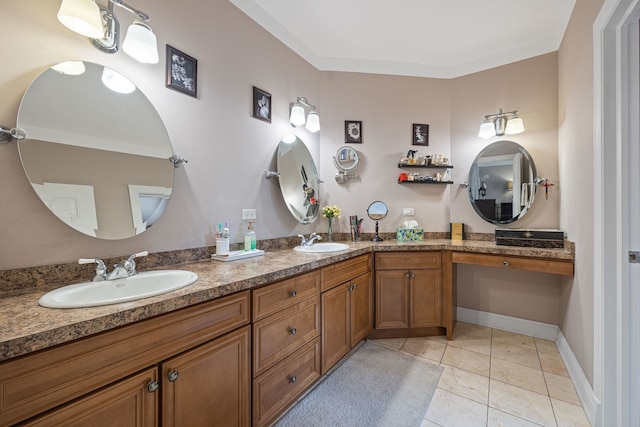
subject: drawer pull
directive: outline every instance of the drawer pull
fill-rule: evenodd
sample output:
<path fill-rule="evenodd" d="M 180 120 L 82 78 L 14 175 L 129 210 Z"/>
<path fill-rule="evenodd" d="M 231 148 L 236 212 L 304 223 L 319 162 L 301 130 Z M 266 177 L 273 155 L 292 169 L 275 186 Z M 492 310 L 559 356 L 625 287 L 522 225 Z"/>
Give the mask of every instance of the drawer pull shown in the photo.
<path fill-rule="evenodd" d="M 352 291 L 356 288 L 353 286 L 354 285 L 350 286 L 349 285 L 348 290 L 350 292 L 354 292 Z"/>
<path fill-rule="evenodd" d="M 149 393 L 152 393 L 159 389 L 159 383 L 156 381 L 152 381 L 147 384 L 147 389 Z"/>
<path fill-rule="evenodd" d="M 297 380 L 296 376 L 291 376 L 289 379 L 290 383 L 295 383 Z"/>
<path fill-rule="evenodd" d="M 296 328 L 290 328 L 289 332 L 293 335 L 295 335 L 297 332 Z"/>
<path fill-rule="evenodd" d="M 290 292 L 290 296 L 292 297 L 296 297 L 297 296 L 297 292 L 295 290 L 291 290 Z"/>
<path fill-rule="evenodd" d="M 416 278 L 415 273 L 410 273 L 410 277 L 413 278 L 415 278 L 415 276 Z"/>
<path fill-rule="evenodd" d="M 409 278 L 410 277 L 410 273 L 408 271 L 406 274 L 405 272 L 405 277 Z"/>
<path fill-rule="evenodd" d="M 510 262 L 505 260 L 503 263 L 505 266 L 510 266 Z"/>
<path fill-rule="evenodd" d="M 167 375 L 169 381 L 172 382 L 176 381 L 178 379 L 179 373 L 176 371 L 169 371 Z"/>

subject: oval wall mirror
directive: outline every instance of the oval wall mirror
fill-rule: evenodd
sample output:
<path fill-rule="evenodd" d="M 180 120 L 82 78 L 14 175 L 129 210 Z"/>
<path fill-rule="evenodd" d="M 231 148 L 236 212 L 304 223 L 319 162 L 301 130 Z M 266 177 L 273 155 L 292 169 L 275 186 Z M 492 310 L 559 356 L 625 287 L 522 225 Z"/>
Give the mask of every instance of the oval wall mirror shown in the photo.
<path fill-rule="evenodd" d="M 125 77 L 105 66 L 84 61 L 72 61 L 57 65 L 44 71 L 29 86 L 20 104 L 18 115 L 18 127 L 26 130 L 27 138 L 17 143 L 24 170 L 32 186 L 44 204 L 61 220 L 76 230 L 93 237 L 112 240 L 128 238 L 143 232 L 159 218 L 166 206 L 172 191 L 175 166 L 168 160 L 173 154 L 167 130 L 151 102 Z"/>
<path fill-rule="evenodd" d="M 302 224 L 307 224 L 315 221 L 319 212 L 318 196 L 319 192 L 319 179 L 315 163 L 307 147 L 301 139 L 292 135 L 288 135 L 280 141 L 277 151 L 277 167 L 281 192 L 286 205 L 293 217 Z"/>
<path fill-rule="evenodd" d="M 472 206 L 481 218 L 493 224 L 507 224 L 512 223 L 521 218 L 528 212 L 534 200 L 537 186 L 535 182 L 537 172 L 532 157 L 523 147 L 514 142 L 505 140 L 492 143 L 480 152 L 473 162 L 469 174 L 469 195 Z"/>

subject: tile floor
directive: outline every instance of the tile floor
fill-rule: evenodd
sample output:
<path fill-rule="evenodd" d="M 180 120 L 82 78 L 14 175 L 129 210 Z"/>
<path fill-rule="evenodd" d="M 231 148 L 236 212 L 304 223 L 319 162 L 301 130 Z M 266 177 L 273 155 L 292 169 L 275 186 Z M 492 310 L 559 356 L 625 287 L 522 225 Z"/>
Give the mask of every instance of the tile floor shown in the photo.
<path fill-rule="evenodd" d="M 457 322 L 452 341 L 447 341 L 444 336 L 440 337 L 375 340 L 380 343 L 430 360 L 445 368 L 421 427 L 532 427 L 536 426 L 575 427 L 590 426 L 570 378 L 554 342 L 514 333 L 466 323 Z"/>

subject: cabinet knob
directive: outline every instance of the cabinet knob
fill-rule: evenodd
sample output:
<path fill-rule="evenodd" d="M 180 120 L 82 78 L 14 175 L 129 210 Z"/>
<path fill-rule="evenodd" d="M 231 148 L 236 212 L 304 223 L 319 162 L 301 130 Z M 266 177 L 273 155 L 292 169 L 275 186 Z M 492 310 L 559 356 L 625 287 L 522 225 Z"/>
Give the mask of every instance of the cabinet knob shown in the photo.
<path fill-rule="evenodd" d="M 291 376 L 289 379 L 290 383 L 295 383 L 297 380 L 296 376 Z"/>
<path fill-rule="evenodd" d="M 291 290 L 290 292 L 290 296 L 292 297 L 296 297 L 297 296 L 297 292 L 295 290 Z"/>
<path fill-rule="evenodd" d="M 415 278 L 415 276 L 416 278 L 415 273 L 410 273 L 410 277 L 413 278 Z"/>
<path fill-rule="evenodd" d="M 352 285 L 348 287 L 348 291 L 351 292 L 353 292 L 354 288 L 354 286 Z"/>
<path fill-rule="evenodd" d="M 176 381 L 178 379 L 179 373 L 176 371 L 169 371 L 167 375 L 169 381 L 172 382 Z"/>
<path fill-rule="evenodd" d="M 152 393 L 159 389 L 159 383 L 156 381 L 152 381 L 147 384 L 147 389 L 149 393 Z"/>
<path fill-rule="evenodd" d="M 510 266 L 510 262 L 505 260 L 503 263 L 505 266 Z"/>
<path fill-rule="evenodd" d="M 405 272 L 405 277 L 409 278 L 410 277 L 410 273 L 408 271 L 406 274 Z"/>
<path fill-rule="evenodd" d="M 290 330 L 289 330 L 292 335 L 295 335 L 297 332 L 296 328 L 290 328 Z"/>

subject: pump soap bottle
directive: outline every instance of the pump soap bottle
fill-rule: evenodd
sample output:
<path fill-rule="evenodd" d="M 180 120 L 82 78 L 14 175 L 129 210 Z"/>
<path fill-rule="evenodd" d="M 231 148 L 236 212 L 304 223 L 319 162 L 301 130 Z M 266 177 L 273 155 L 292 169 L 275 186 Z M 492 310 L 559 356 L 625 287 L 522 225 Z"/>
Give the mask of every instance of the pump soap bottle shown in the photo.
<path fill-rule="evenodd" d="M 251 220 L 250 219 L 248 229 L 244 236 L 244 251 L 255 250 L 256 248 L 256 233 L 254 232 L 253 225 L 253 221 Z"/>

